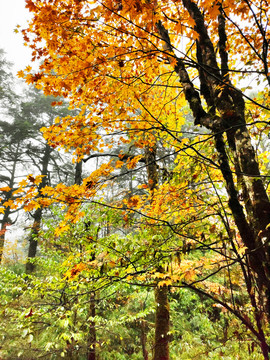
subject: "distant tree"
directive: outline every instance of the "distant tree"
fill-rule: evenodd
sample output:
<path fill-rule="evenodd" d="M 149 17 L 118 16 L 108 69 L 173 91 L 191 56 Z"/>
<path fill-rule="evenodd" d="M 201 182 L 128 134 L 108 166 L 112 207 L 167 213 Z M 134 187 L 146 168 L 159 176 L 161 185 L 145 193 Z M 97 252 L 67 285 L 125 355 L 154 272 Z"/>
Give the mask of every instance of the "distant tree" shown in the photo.
<path fill-rule="evenodd" d="M 1 132 L 0 137 L 1 142 L 0 147 L 0 157 L 1 163 L 0 180 L 0 184 L 2 192 L 1 203 L 4 207 L 2 209 L 2 216 L 0 220 L 0 261 L 2 261 L 6 230 L 8 226 L 15 223 L 16 219 L 13 215 L 21 209 L 12 206 L 12 202 L 18 197 L 16 190 L 21 180 L 31 173 L 42 175 L 42 179 L 39 185 L 39 189 L 45 186 L 60 182 L 72 182 L 72 163 L 67 155 L 61 154 L 53 149 L 45 140 L 39 130 L 49 122 L 52 124 L 57 116 L 63 117 L 72 113 L 67 109 L 67 105 L 59 105 L 53 108 L 52 104 L 56 99 L 53 97 L 45 96 L 39 91 L 33 88 L 26 90 L 24 95 L 18 95 L 11 87 L 16 82 L 9 70 L 11 65 L 6 62 L 4 58 L 3 52 L 0 52 L 0 75 L 1 79 L 0 98 L 0 110 L 1 114 L 0 125 Z M 29 245 L 28 258 L 35 258 L 37 246 L 36 237 L 39 230 L 42 216 L 42 207 L 31 213 L 34 223 L 29 240 Z M 26 266 L 27 272 L 32 271 L 33 264 L 29 261 Z"/>
<path fill-rule="evenodd" d="M 72 182 L 73 176 L 71 158 L 64 154 L 62 155 L 47 143 L 39 130 L 48 123 L 52 124 L 57 117 L 64 117 L 73 113 L 67 109 L 67 104 L 63 104 L 59 99 L 58 106 L 51 106 L 57 100 L 51 96 L 45 96 L 34 88 L 31 88 L 26 95 L 27 101 L 22 101 L 20 105 L 20 116 L 35 126 L 36 131 L 29 140 L 26 152 L 31 166 L 34 172 L 42 176 L 42 180 L 38 186 L 38 190 L 39 196 L 42 196 L 41 189 L 47 185 L 50 186 L 62 181 Z M 29 237 L 28 260 L 26 264 L 26 272 L 31 273 L 34 269 L 34 263 L 30 260 L 36 257 L 38 240 L 38 234 L 40 230 L 43 211 L 41 206 L 32 213 L 33 223 Z"/>
<path fill-rule="evenodd" d="M 18 112 L 19 96 L 15 93 L 14 86 L 16 82 L 10 70 L 12 65 L 5 60 L 4 51 L 0 49 L 0 131 L 0 155 L 1 165 L 0 176 L 1 198 L 1 204 L 5 204 L 5 206 L 2 210 L 2 216 L 0 220 L 0 263 L 2 260 L 6 229 L 14 222 L 14 217 L 11 216 L 19 210 L 11 206 L 11 201 L 15 199 L 12 194 L 16 187 L 19 175 L 27 175 L 23 170 L 23 163 L 25 159 L 24 150 L 25 152 L 26 140 L 30 137 L 29 124 L 26 120 L 21 121 L 18 116 Z"/>

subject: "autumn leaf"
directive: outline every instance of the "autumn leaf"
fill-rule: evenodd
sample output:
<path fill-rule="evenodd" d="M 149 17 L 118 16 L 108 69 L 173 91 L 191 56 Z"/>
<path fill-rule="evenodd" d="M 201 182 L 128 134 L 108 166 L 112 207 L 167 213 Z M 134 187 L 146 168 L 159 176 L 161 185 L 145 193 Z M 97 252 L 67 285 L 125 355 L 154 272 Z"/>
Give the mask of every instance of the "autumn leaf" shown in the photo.
<path fill-rule="evenodd" d="M 12 189 L 8 186 L 6 186 L 1 188 L 0 187 L 0 191 L 4 192 L 8 192 Z"/>

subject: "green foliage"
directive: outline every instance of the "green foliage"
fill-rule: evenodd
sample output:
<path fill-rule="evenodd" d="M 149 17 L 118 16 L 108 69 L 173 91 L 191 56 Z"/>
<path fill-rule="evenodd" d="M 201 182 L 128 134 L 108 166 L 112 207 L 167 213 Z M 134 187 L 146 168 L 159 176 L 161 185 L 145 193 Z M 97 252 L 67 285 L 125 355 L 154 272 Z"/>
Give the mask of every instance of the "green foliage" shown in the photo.
<path fill-rule="evenodd" d="M 94 327 L 96 331 L 96 351 L 99 360 L 142 359 L 142 334 L 146 340 L 146 347 L 150 360 L 154 344 L 155 303 L 152 282 L 141 281 L 135 277 L 127 281 L 127 277 L 137 272 L 141 275 L 142 271 L 151 269 L 150 264 L 156 256 L 157 264 L 164 259 L 152 253 L 153 243 L 160 241 L 162 246 L 163 238 L 146 231 L 135 231 L 126 234 L 122 227 L 124 223 L 113 210 L 95 206 L 85 207 L 86 217 L 80 222 L 72 225 L 68 232 L 58 236 L 54 235 L 56 227 L 64 215 L 59 207 L 54 207 L 43 227 L 44 231 L 40 234 L 41 250 L 40 256 L 36 260 L 36 273 L 26 276 L 19 265 L 1 268 L 0 291 L 2 302 L 0 312 L 2 348 L 0 355 L 5 360 L 21 359 L 25 360 L 42 358 L 50 360 L 66 358 L 82 360 L 86 358 L 89 336 Z M 170 290 L 171 344 L 171 360 L 192 359 L 260 360 L 258 349 L 251 344 L 250 335 L 236 320 L 212 301 L 200 296 L 188 289 L 177 288 L 172 286 Z M 222 282 L 222 278 L 217 274 L 218 281 Z M 92 312 L 94 303 L 95 317 Z"/>
<path fill-rule="evenodd" d="M 97 334 L 97 352 L 99 360 L 114 359 L 126 359 L 137 360 L 142 359 L 141 338 L 141 332 L 145 330 L 147 339 L 147 349 L 150 356 L 154 341 L 154 321 L 155 305 L 152 290 L 144 287 L 124 286 L 118 283 L 96 293 L 96 315 L 94 319 L 89 312 L 89 303 L 91 292 L 87 294 L 87 284 L 79 279 L 73 282 L 69 282 L 60 277 L 61 265 L 58 261 L 41 258 L 39 262 L 39 271 L 35 276 L 27 277 L 23 274 L 19 275 L 12 269 L 2 267 L 1 271 L 0 292 L 2 301 L 1 308 L 1 327 L 0 332 L 2 348 L 1 355 L 3 359 L 22 359 L 27 360 L 42 357 L 46 359 L 60 359 L 68 356 L 68 350 L 72 349 L 74 357 L 78 355 L 78 359 L 85 359 L 87 341 L 90 329 L 90 322 L 94 320 Z M 217 307 L 213 307 L 213 303 L 200 297 L 188 289 L 171 289 L 170 297 L 170 310 L 172 327 L 171 336 L 171 359 L 206 359 L 216 360 L 220 359 L 229 360 L 238 359 L 259 360 L 260 356 L 256 348 L 251 351 L 252 343 L 245 329 L 227 313 Z"/>
<path fill-rule="evenodd" d="M 171 295 L 172 297 L 170 302 L 173 326 L 171 348 L 173 360 L 182 359 L 187 360 L 208 359 L 215 360 L 222 359 L 226 360 L 263 359 L 257 346 L 252 350 L 252 346 L 256 345 L 250 341 L 250 335 L 240 323 L 226 311 L 212 302 L 187 289 L 181 289 Z"/>

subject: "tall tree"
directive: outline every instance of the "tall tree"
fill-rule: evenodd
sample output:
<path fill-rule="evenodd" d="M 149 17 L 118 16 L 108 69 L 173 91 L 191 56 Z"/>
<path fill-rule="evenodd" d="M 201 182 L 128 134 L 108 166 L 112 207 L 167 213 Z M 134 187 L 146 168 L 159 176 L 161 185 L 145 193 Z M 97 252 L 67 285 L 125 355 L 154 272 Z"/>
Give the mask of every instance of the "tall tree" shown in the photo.
<path fill-rule="evenodd" d="M 10 71 L 11 65 L 6 61 L 4 51 L 0 49 L 0 104 L 1 124 L 0 122 L 1 130 L 1 143 L 0 152 L 2 168 L 1 171 L 0 180 L 2 191 L 1 203 L 9 202 L 12 196 L 12 189 L 15 183 L 16 172 L 19 162 L 19 143 L 24 139 L 20 135 L 20 131 L 18 131 L 16 124 L 10 126 L 7 120 L 11 120 L 10 116 L 16 107 L 16 103 L 18 99 L 11 84 L 14 84 L 14 78 Z M 2 260 L 5 237 L 7 226 L 13 221 L 9 218 L 13 210 L 7 205 L 3 211 L 3 215 L 0 221 L 1 225 L 0 230 L 0 263 Z"/>
<path fill-rule="evenodd" d="M 35 134 L 32 134 L 32 138 L 28 145 L 27 154 L 31 161 L 34 171 L 39 173 L 42 177 L 41 181 L 38 186 L 38 192 L 39 196 L 43 196 L 41 190 L 47 185 L 51 185 L 54 183 L 61 182 L 61 178 L 65 178 L 65 180 L 71 181 L 72 175 L 71 169 L 68 168 L 68 161 L 65 157 L 58 154 L 43 138 L 40 132 L 40 128 L 47 124 L 48 122 L 52 124 L 55 118 L 59 116 L 63 117 L 68 115 L 70 113 L 67 108 L 67 105 L 62 105 L 62 102 L 58 102 L 58 107 L 52 106 L 52 103 L 55 102 L 55 98 L 49 96 L 45 96 L 39 91 L 33 88 L 28 91 L 27 101 L 22 102 L 20 105 L 21 111 L 20 116 L 35 126 Z M 41 227 L 43 208 L 41 207 L 35 209 L 32 215 L 33 223 L 29 237 L 28 260 L 26 264 L 26 273 L 32 273 L 34 269 L 34 264 L 32 260 L 36 257 L 38 242 L 38 235 Z"/>

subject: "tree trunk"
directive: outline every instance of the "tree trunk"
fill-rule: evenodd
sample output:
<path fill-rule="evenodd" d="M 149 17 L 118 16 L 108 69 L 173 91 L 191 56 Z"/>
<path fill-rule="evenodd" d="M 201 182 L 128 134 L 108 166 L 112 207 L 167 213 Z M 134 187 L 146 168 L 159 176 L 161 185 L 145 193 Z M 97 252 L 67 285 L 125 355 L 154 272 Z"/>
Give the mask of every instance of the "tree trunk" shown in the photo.
<path fill-rule="evenodd" d="M 144 360 L 148 360 L 148 352 L 146 348 L 147 338 L 146 324 L 145 320 L 142 320 L 141 323 L 141 340 L 142 350 L 143 358 Z"/>
<path fill-rule="evenodd" d="M 82 161 L 80 161 L 76 163 L 75 170 L 75 184 L 81 185 L 82 181 Z"/>
<path fill-rule="evenodd" d="M 5 208 L 5 209 L 2 220 L 1 219 L 0 238 L 0 264 L 1 262 L 2 264 L 5 241 L 5 237 L 6 227 L 9 225 L 10 221 L 11 210 L 9 206 Z M 14 161 L 12 167 L 8 186 L 11 190 L 7 192 L 5 199 L 5 201 L 11 200 L 12 198 L 12 193 L 14 185 L 15 179 L 15 175 L 17 164 L 19 160 L 18 155 L 19 157 L 20 143 L 18 143 L 16 147 Z"/>
<path fill-rule="evenodd" d="M 5 209 L 5 211 L 2 221 L 1 219 L 0 236 L 0 263 L 2 263 L 3 257 L 4 248 L 5 242 L 5 238 L 6 228 L 8 223 L 9 215 L 9 207 Z"/>
<path fill-rule="evenodd" d="M 161 287 L 157 287 L 155 290 L 156 310 L 155 333 L 155 338 L 154 353 L 153 360 L 169 360 L 169 311 L 168 292 L 168 288 L 165 286 Z"/>
<path fill-rule="evenodd" d="M 157 286 L 155 289 L 156 310 L 155 329 L 155 334 L 154 355 L 153 360 L 169 360 L 169 334 L 168 336 L 169 328 L 169 310 L 168 293 L 168 289 L 166 286 L 160 287 Z M 157 188 L 158 184 L 158 173 L 156 159 L 156 146 L 150 149 L 148 146 L 145 150 L 145 158 L 148 177 L 148 185 L 151 192 L 152 192 Z M 161 272 L 164 270 L 160 267 L 159 270 Z"/>
<path fill-rule="evenodd" d="M 76 343 L 72 338 L 71 342 L 67 342 L 66 352 L 65 359 L 68 360 L 78 360 L 80 359 L 78 351 L 76 348 Z"/>
<path fill-rule="evenodd" d="M 92 318 L 92 320 L 90 321 L 87 349 L 88 349 L 87 356 L 87 360 L 96 360 L 96 332 L 95 319 L 94 321 L 96 309 L 95 308 L 95 293 L 91 293 L 90 304 L 90 315 Z"/>
<path fill-rule="evenodd" d="M 29 243 L 28 256 L 26 264 L 26 273 L 29 274 L 33 272 L 35 268 L 34 262 L 30 261 L 36 257 L 38 241 L 37 240 L 40 229 L 42 217 L 42 208 L 39 208 L 35 210 L 33 217 L 34 221 L 29 238 Z M 42 171 L 41 175 L 43 175 L 43 177 L 38 189 L 40 194 L 40 190 L 45 187 L 47 179 L 50 156 L 52 150 L 50 146 L 46 143 L 44 155 L 42 161 Z"/>
<path fill-rule="evenodd" d="M 40 229 L 42 217 L 42 209 L 40 208 L 35 211 L 33 216 L 34 220 L 34 222 L 32 226 L 31 233 L 29 237 L 29 241 L 28 256 L 26 264 L 26 272 L 27 274 L 31 274 L 34 270 L 35 269 L 35 265 L 32 261 L 36 256 L 38 243 L 37 239 Z"/>
<path fill-rule="evenodd" d="M 90 295 L 90 301 L 89 312 L 92 319 L 91 320 L 89 324 L 88 332 L 87 345 L 87 360 L 96 360 L 96 331 L 95 320 L 94 320 L 96 312 L 95 299 L 95 294 L 93 291 Z M 81 185 L 82 181 L 82 165 L 83 163 L 84 162 L 80 161 L 76 163 L 75 170 L 75 184 Z M 95 254 L 93 254 L 92 257 L 93 261 L 95 258 Z"/>

